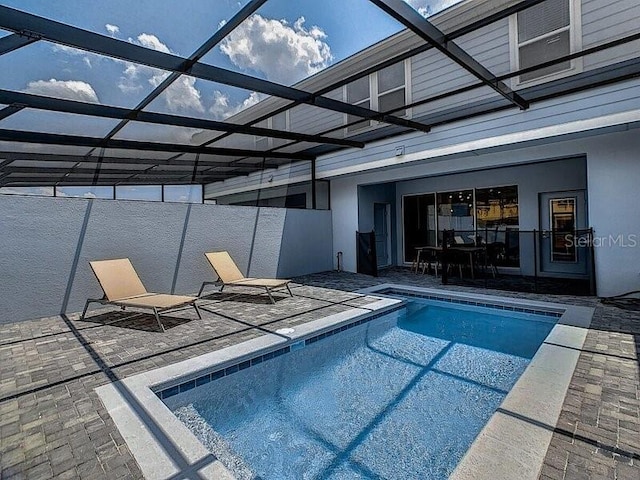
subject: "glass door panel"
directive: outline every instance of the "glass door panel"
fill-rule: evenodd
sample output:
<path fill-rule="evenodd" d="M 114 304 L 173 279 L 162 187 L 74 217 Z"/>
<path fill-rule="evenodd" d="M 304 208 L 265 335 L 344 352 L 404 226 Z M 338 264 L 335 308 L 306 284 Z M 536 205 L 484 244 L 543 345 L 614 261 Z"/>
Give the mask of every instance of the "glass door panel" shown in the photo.
<path fill-rule="evenodd" d="M 436 243 L 436 237 L 435 194 L 423 194 L 419 195 L 412 195 L 403 197 L 403 222 L 404 254 L 404 262 L 413 262 L 416 252 L 414 248 L 424 246 L 434 246 Z"/>
<path fill-rule="evenodd" d="M 550 199 L 550 228 L 552 237 L 551 262 L 576 262 L 577 260 L 574 233 L 576 229 L 576 197 L 569 198 Z"/>

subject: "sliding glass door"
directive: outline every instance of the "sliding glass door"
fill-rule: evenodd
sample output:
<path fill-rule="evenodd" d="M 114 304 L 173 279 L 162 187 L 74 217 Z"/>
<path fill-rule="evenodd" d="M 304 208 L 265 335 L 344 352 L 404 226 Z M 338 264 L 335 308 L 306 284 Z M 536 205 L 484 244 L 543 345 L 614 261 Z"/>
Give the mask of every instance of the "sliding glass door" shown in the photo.
<path fill-rule="evenodd" d="M 404 243 L 404 262 L 412 262 L 415 257 L 415 248 L 422 246 L 431 246 L 436 244 L 436 221 L 435 194 L 403 196 Z"/>

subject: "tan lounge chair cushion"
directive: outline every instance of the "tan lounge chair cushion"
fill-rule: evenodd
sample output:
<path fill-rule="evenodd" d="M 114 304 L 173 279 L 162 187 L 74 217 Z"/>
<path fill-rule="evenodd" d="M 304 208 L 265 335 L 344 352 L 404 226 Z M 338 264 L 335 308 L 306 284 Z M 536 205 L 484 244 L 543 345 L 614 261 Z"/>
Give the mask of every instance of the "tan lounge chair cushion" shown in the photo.
<path fill-rule="evenodd" d="M 220 279 L 225 284 L 240 285 L 249 286 L 274 288 L 286 285 L 291 280 L 280 279 L 248 278 L 244 276 L 228 253 L 229 252 L 223 251 L 221 252 L 213 252 L 205 253 L 206 257 L 216 272 Z"/>
<path fill-rule="evenodd" d="M 226 250 L 221 252 L 213 252 L 205 253 L 206 257 L 223 283 L 231 283 L 235 281 L 244 279 L 244 276 Z"/>
<path fill-rule="evenodd" d="M 245 279 L 234 281 L 229 283 L 233 285 L 262 287 L 275 288 L 288 284 L 291 280 L 274 279 L 248 278 L 243 278 Z"/>
<path fill-rule="evenodd" d="M 123 259 L 91 261 L 90 265 L 104 292 L 108 300 L 113 301 L 143 295 L 148 293 L 145 288 L 128 258 Z"/>

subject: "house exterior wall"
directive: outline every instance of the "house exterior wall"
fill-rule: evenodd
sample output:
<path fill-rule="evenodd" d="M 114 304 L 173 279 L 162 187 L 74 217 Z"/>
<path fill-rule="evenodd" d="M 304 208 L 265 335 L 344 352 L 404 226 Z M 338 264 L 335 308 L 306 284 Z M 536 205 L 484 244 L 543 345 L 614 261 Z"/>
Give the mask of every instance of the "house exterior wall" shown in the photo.
<path fill-rule="evenodd" d="M 607 296 L 640 289 L 640 215 L 634 205 L 640 204 L 640 192 L 635 185 L 640 175 L 636 152 L 640 151 L 640 142 L 636 131 L 632 130 L 543 143 L 534 142 L 524 143 L 509 148 L 444 158 L 407 166 L 339 177 L 331 181 L 334 239 L 334 253 L 342 250 L 345 270 L 356 271 L 356 257 L 354 233 L 359 226 L 358 211 L 358 186 L 389 182 L 400 182 L 396 187 L 398 197 L 406 193 L 416 193 L 431 184 L 441 191 L 448 189 L 448 182 L 454 189 L 469 186 L 490 186 L 498 178 L 493 173 L 499 170 L 473 171 L 497 167 L 510 167 L 559 158 L 586 158 L 586 184 L 588 200 L 588 224 L 594 228 L 596 237 L 625 235 L 629 243 L 637 235 L 637 246 L 610 243 L 595 246 L 595 266 L 598 295 Z M 515 168 L 505 168 L 499 175 L 504 180 L 522 178 L 522 191 L 532 204 L 535 191 L 553 191 L 579 187 L 584 181 L 584 168 L 575 169 L 569 161 L 556 163 L 558 169 L 544 169 L 552 163 L 526 166 L 532 176 L 519 177 Z M 521 228 L 533 228 L 537 223 L 537 209 L 531 211 L 530 204 L 521 220 Z M 426 179 L 420 177 L 452 174 L 451 176 Z M 402 244 L 398 240 L 397 254 L 400 259 Z M 401 235 L 399 222 L 395 235 Z M 401 215 L 397 204 L 397 218 Z"/>
<path fill-rule="evenodd" d="M 86 298 L 101 298 L 102 292 L 89 267 L 89 260 L 129 257 L 146 287 L 150 291 L 195 294 L 204 280 L 215 281 L 215 274 L 203 257 L 205 251 L 228 250 L 241 270 L 249 275 L 283 278 L 332 269 L 331 211 L 323 211 L 205 205 L 193 205 L 147 202 L 0 195 L 0 292 L 0 323 L 80 311 Z"/>
<path fill-rule="evenodd" d="M 630 111 L 637 115 L 640 110 L 640 85 L 636 79 L 608 86 L 537 103 L 527 111 L 508 110 L 434 128 L 429 134 L 413 133 L 383 141 L 373 142 L 361 150 L 349 149 L 317 159 L 318 178 L 325 178 L 347 173 L 385 166 L 395 166 L 414 159 L 414 154 L 418 156 L 439 157 L 453 153 L 452 147 L 457 145 L 459 151 L 477 149 L 480 145 L 489 145 L 490 139 L 495 138 L 497 143 L 504 143 L 500 138 L 511 134 L 513 143 L 528 139 L 527 135 L 536 135 L 536 130 L 547 129 L 539 136 L 552 136 L 557 133 L 556 125 L 573 125 L 576 131 L 584 129 L 583 121 L 590 119 L 601 119 L 600 126 L 611 125 L 612 121 L 605 117 Z M 404 145 L 405 155 L 396 158 L 394 152 L 397 145 Z"/>

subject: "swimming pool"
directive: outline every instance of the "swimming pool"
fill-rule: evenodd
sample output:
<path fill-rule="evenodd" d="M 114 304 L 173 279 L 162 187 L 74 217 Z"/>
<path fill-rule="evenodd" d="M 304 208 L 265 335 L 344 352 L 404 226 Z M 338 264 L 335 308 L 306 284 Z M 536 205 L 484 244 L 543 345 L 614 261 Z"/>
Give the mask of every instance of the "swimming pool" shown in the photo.
<path fill-rule="evenodd" d="M 513 480 L 537 480 L 539 474 L 594 312 L 590 307 L 391 284 L 384 284 L 360 291 L 356 302 L 340 312 L 317 316 L 290 328 L 276 331 L 175 363 L 140 373 L 96 388 L 96 392 L 147 479 L 169 479 L 193 476 L 215 480 L 230 480 L 247 477 L 254 468 L 195 411 L 199 419 L 194 430 L 189 430 L 164 403 L 176 402 L 176 408 L 188 407 L 192 402 L 177 405 L 182 395 L 198 394 L 209 386 L 220 385 L 260 368 L 270 371 L 275 364 L 318 349 L 319 360 L 328 362 L 338 348 L 324 348 L 334 341 L 364 330 L 377 347 L 387 345 L 383 323 L 390 321 L 380 318 L 401 306 L 401 301 L 391 295 L 456 303 L 464 307 L 489 307 L 507 312 L 542 314 L 558 321 L 531 360 L 528 354 L 504 349 L 512 348 L 511 340 L 491 347 L 482 342 L 497 340 L 496 335 L 476 336 L 456 343 L 456 349 L 467 348 L 469 352 L 493 351 L 514 357 L 512 374 L 521 368 L 521 358 L 530 363 L 482 428 L 450 476 L 450 480 Z M 497 403 L 510 380 L 492 374 L 478 377 L 473 355 L 468 357 L 467 370 L 457 371 L 444 363 L 455 359 L 452 345 L 422 378 L 437 376 L 453 385 L 459 381 L 454 375 L 465 378 L 463 384 L 473 386 L 474 382 L 493 387 Z M 346 440 L 357 440 L 342 446 L 346 449 L 364 438 L 370 443 L 377 438 L 408 444 L 403 415 L 396 414 L 411 395 L 401 396 L 397 403 L 390 402 L 391 410 L 364 433 L 344 432 Z M 394 348 L 392 352 L 377 348 L 386 354 L 402 357 L 389 363 L 408 370 L 428 368 L 413 357 L 403 358 L 410 351 Z M 370 388 L 360 389 L 367 395 L 388 391 L 382 388 L 393 375 L 379 374 L 371 377 Z M 357 464 L 354 472 L 351 466 L 330 469 L 326 478 L 361 476 Z M 449 425 L 442 426 L 443 438 L 470 435 L 465 422 L 457 430 Z M 306 396 L 314 401 L 302 402 L 294 414 L 303 417 L 315 409 L 316 396 Z M 440 330 L 432 342 L 451 342 L 448 330 Z M 265 402 L 250 394 L 240 399 L 250 406 Z M 295 380 L 292 370 L 283 368 L 278 380 Z M 399 417 L 401 425 L 391 424 L 391 431 L 381 436 L 382 426 Z M 416 332 L 407 324 L 401 333 L 427 337 L 423 332 Z M 475 397 L 471 401 L 464 409 L 476 410 Z M 338 406 L 350 405 L 341 401 L 333 404 L 336 417 Z M 422 406 L 436 406 L 437 402 L 428 399 Z M 350 404 L 358 412 L 360 397 Z M 386 464 L 395 465 L 396 457 L 387 457 Z M 451 412 L 453 403 L 439 399 Z M 210 450 L 203 444 L 212 440 L 215 448 Z M 352 374 L 343 383 L 347 385 L 354 383 Z M 286 367 L 301 363 L 284 361 Z M 362 448 L 354 448 L 355 455 L 361 455 Z M 438 382 L 427 381 L 427 388 Z M 328 443 L 320 443 L 332 452 Z M 343 365 L 341 371 L 351 371 Z"/>
<path fill-rule="evenodd" d="M 426 299 L 413 297 L 403 308 L 373 319 L 365 318 L 275 351 L 267 357 L 262 355 L 157 392 L 163 401 L 206 447 L 210 449 L 237 478 L 351 478 L 426 479 L 447 478 L 520 376 L 560 316 L 559 312 L 492 305 L 478 307 L 477 302 Z"/>

